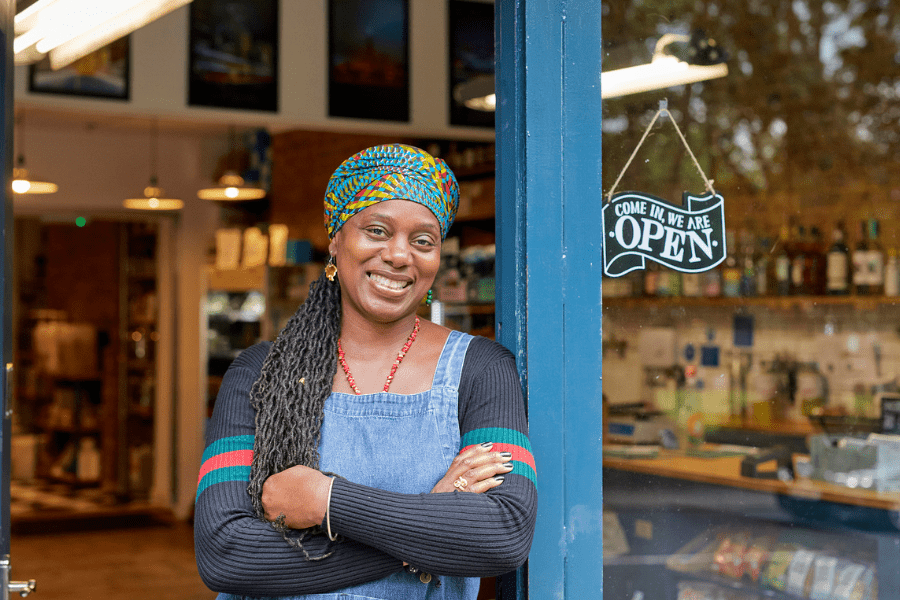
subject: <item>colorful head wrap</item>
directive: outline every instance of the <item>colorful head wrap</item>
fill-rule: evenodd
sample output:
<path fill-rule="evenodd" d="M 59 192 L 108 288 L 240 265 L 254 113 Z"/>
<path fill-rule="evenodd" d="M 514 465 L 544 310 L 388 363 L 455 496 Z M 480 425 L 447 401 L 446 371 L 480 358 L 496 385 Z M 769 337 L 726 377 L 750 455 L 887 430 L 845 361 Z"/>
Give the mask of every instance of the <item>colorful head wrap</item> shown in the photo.
<path fill-rule="evenodd" d="M 440 223 L 441 237 L 445 238 L 457 211 L 459 203 L 459 189 L 457 181 L 445 162 L 416 147 L 400 144 L 392 144 L 368 148 L 345 160 L 331 176 L 325 193 L 325 224 L 330 238 L 354 215 L 367 207 L 382 201 L 394 199 L 403 199 L 419 203 L 430 209 Z"/>

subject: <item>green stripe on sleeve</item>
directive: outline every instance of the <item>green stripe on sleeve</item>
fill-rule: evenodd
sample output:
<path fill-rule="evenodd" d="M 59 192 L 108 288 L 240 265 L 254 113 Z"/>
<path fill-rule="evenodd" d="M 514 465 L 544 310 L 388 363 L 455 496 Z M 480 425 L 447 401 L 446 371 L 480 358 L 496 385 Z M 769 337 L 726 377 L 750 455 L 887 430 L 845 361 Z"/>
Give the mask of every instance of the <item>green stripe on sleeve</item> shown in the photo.
<path fill-rule="evenodd" d="M 216 469 L 208 473 L 203 477 L 198 486 L 197 497 L 207 488 L 214 484 L 232 481 L 236 481 L 249 482 L 250 474 L 250 466 L 234 466 Z"/>
<path fill-rule="evenodd" d="M 213 457 L 224 453 L 239 450 L 253 450 L 255 435 L 242 435 L 223 438 L 216 441 L 206 448 L 203 454 L 201 464 Z"/>
<path fill-rule="evenodd" d="M 461 447 L 465 447 L 485 442 L 502 443 L 510 444 L 519 446 L 531 452 L 530 441 L 526 435 L 513 429 L 503 428 L 481 428 L 468 432 L 461 437 Z"/>

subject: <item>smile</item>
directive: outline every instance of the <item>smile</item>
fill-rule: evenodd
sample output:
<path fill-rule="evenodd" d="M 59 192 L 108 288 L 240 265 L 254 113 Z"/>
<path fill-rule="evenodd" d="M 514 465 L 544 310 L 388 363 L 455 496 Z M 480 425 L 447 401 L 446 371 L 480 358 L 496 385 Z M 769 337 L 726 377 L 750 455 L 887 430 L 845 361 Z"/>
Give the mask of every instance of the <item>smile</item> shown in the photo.
<path fill-rule="evenodd" d="M 411 285 L 411 282 L 397 281 L 374 273 L 369 275 L 370 280 L 378 286 L 392 290 L 401 290 Z"/>

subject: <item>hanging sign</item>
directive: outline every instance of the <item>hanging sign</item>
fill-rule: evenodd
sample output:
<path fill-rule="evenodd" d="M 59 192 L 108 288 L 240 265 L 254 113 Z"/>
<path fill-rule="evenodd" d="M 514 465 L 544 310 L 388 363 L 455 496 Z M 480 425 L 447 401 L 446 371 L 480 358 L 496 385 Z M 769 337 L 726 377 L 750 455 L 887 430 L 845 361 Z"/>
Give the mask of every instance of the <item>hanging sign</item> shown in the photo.
<path fill-rule="evenodd" d="M 644 269 L 646 258 L 680 272 L 697 273 L 711 269 L 723 261 L 726 254 L 723 197 L 715 192 L 700 196 L 684 193 L 684 207 L 676 206 L 660 198 L 642 192 L 621 192 L 613 196 L 603 207 L 602 214 L 604 237 L 604 273 L 611 277 L 618 277 L 637 269 Z"/>
<path fill-rule="evenodd" d="M 714 190 L 712 181 L 707 178 L 678 126 L 668 109 L 666 100 L 661 100 L 657 111 L 609 192 L 602 213 L 604 244 L 604 274 L 610 277 L 619 277 L 637 269 L 644 269 L 646 258 L 680 272 L 698 273 L 710 270 L 722 262 L 726 256 L 723 197 Z M 705 184 L 708 193 L 699 197 L 684 192 L 682 207 L 672 204 L 658 197 L 642 192 L 614 192 L 660 115 L 668 116 Z"/>

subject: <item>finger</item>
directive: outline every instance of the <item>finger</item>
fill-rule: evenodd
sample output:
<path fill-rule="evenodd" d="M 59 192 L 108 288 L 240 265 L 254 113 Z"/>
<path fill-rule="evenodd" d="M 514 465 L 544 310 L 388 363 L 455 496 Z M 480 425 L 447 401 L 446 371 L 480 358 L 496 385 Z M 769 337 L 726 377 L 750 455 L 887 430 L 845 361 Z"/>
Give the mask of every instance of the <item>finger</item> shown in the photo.
<path fill-rule="evenodd" d="M 471 454 L 461 453 L 453 463 L 448 473 L 455 475 L 465 474 L 468 471 L 487 465 L 497 465 L 504 464 L 510 461 L 512 457 L 511 452 L 490 452 L 486 450 L 482 451 L 477 451 Z"/>
<path fill-rule="evenodd" d="M 512 463 L 505 463 L 501 464 L 492 463 L 476 468 L 466 472 L 462 476 L 470 483 L 485 480 L 493 477 L 497 475 L 502 475 L 511 471 L 513 467 Z"/>
<path fill-rule="evenodd" d="M 502 475 L 498 475 L 479 481 L 478 481 L 468 486 L 465 491 L 473 493 L 483 493 L 500 485 L 503 483 L 504 479 Z"/>

